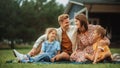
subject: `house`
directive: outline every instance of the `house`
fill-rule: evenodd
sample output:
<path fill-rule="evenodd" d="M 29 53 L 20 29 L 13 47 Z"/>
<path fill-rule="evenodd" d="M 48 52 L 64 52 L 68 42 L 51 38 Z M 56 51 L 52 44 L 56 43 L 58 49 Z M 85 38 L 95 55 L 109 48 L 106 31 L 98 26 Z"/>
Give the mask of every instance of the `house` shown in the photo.
<path fill-rule="evenodd" d="M 107 29 L 107 33 L 108 31 L 107 35 L 111 40 L 112 41 L 120 41 L 120 30 L 119 32 L 120 27 L 119 22 L 120 24 L 120 0 L 70 0 L 64 12 L 64 13 L 68 13 L 70 16 L 71 22 L 74 22 L 73 21 L 73 19 L 75 15 L 81 13 L 85 13 L 87 18 L 88 18 L 89 22 L 89 23 L 97 25 L 95 24 L 98 24 L 102 26 Z M 70 23 L 72 24 L 73 24 L 73 23 Z"/>

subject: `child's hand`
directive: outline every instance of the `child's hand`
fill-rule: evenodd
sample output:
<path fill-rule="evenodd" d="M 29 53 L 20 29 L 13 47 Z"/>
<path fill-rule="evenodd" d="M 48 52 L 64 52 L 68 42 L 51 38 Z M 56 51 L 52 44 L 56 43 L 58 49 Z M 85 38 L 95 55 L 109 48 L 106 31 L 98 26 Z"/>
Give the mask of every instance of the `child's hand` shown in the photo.
<path fill-rule="evenodd" d="M 51 58 L 50 61 L 53 62 L 56 60 L 53 58 Z"/>
<path fill-rule="evenodd" d="M 93 64 L 96 64 L 96 62 L 93 62 Z"/>
<path fill-rule="evenodd" d="M 103 52 L 104 52 L 104 48 L 100 46 L 98 46 L 98 49 Z"/>

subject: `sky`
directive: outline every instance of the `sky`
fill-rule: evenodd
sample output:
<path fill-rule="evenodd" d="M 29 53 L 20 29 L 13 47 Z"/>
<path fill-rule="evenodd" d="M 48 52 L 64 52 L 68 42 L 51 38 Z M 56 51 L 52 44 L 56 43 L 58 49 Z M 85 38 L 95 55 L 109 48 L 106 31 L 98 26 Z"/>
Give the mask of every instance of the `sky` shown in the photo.
<path fill-rule="evenodd" d="M 69 1 L 70 0 L 56 0 L 56 2 L 57 2 L 64 5 L 65 7 Z"/>
<path fill-rule="evenodd" d="M 65 6 L 68 4 L 69 0 L 56 0 L 57 3 L 62 4 Z M 52 0 L 48 0 L 46 1 L 50 1 Z"/>

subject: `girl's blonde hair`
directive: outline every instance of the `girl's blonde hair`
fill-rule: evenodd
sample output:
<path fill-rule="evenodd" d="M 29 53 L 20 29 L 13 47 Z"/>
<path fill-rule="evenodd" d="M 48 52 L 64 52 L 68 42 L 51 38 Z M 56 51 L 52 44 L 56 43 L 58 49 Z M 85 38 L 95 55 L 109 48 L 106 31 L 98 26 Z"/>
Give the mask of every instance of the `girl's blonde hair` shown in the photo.
<path fill-rule="evenodd" d="M 45 32 L 46 35 L 47 33 L 47 38 L 48 40 L 48 35 L 53 31 L 55 31 L 57 35 L 57 31 L 56 28 L 50 27 L 52 28 L 47 28 Z"/>
<path fill-rule="evenodd" d="M 104 29 L 104 28 L 100 26 L 95 29 L 99 35 L 100 33 L 101 35 L 101 36 L 103 39 L 105 35 L 106 37 L 106 29 Z"/>

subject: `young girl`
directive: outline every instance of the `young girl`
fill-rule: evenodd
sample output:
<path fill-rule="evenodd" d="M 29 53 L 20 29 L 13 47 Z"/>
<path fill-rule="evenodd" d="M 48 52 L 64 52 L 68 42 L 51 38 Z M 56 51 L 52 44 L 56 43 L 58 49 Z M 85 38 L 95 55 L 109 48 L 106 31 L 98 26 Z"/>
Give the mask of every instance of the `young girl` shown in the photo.
<path fill-rule="evenodd" d="M 110 45 L 102 44 L 101 43 L 102 38 L 103 39 L 106 34 L 106 30 L 102 27 L 100 27 L 96 28 L 96 30 L 94 32 L 94 38 L 95 36 L 94 40 L 96 41 L 93 45 L 94 54 L 93 55 L 87 54 L 86 53 L 86 58 L 94 62 L 92 63 L 95 64 L 100 61 L 105 59 L 106 58 L 111 58 L 112 59 L 110 50 L 108 46 Z"/>
<path fill-rule="evenodd" d="M 47 36 L 47 40 L 42 43 L 41 51 L 40 54 L 36 55 L 35 57 L 31 57 L 27 55 L 27 57 L 22 59 L 19 59 L 21 63 L 22 62 L 33 62 L 46 61 L 52 61 L 50 60 L 56 56 L 56 55 L 60 53 L 60 44 L 57 40 L 56 42 L 56 38 L 57 32 L 55 28 L 48 28 L 46 31 Z M 16 54 L 19 53 L 15 50 L 13 51 L 17 58 L 18 57 L 20 56 Z M 25 56 L 25 55 L 24 54 L 24 56 Z"/>

